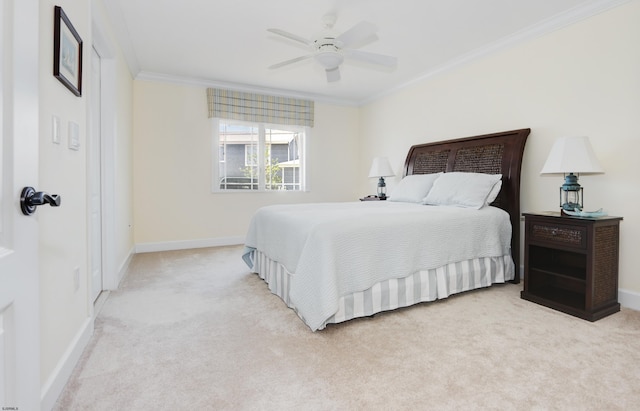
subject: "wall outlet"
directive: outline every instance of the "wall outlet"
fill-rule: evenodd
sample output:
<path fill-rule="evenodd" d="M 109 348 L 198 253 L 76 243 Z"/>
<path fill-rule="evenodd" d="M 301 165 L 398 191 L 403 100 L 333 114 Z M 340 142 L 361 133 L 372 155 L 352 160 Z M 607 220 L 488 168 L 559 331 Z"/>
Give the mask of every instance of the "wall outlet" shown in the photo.
<path fill-rule="evenodd" d="M 75 267 L 73 273 L 74 279 L 73 277 L 74 283 L 74 291 L 78 291 L 79 290 L 80 280 L 80 271 L 79 267 Z"/>

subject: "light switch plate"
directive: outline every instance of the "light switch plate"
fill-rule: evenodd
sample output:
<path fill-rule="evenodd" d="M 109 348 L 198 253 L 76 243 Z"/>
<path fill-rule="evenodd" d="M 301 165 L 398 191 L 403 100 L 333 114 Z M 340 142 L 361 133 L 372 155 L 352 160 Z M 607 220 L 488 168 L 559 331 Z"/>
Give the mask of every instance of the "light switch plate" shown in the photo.
<path fill-rule="evenodd" d="M 71 121 L 69 122 L 68 137 L 68 148 L 72 150 L 76 150 L 76 151 L 80 149 L 79 130 L 79 125 L 76 123 Z"/>
<path fill-rule="evenodd" d="M 57 116 L 53 115 L 52 118 L 52 142 L 56 144 L 60 144 L 60 118 Z"/>

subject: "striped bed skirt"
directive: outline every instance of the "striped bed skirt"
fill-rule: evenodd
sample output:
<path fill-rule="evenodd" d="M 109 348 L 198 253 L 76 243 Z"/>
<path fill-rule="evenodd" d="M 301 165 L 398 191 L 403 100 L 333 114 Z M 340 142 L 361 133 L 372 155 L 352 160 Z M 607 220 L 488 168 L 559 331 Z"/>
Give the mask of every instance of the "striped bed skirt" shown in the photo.
<path fill-rule="evenodd" d="M 409 306 L 422 302 L 426 302 L 446 298 L 451 295 L 479 288 L 488 287 L 494 283 L 503 283 L 513 279 L 515 275 L 515 267 L 510 254 L 499 257 L 485 257 L 453 263 L 433 269 L 419 271 L 403 278 L 385 280 L 374 285 L 370 288 L 340 297 L 337 312 L 325 321 L 319 329 L 323 329 L 327 324 L 344 322 L 356 318 L 369 316 L 381 312 Z M 253 265 L 252 271 L 258 274 L 268 285 L 270 291 L 278 296 L 305 321 L 304 317 L 290 300 L 291 283 L 295 274 L 291 273 L 280 263 L 271 259 L 258 250 L 253 250 L 251 258 Z"/>

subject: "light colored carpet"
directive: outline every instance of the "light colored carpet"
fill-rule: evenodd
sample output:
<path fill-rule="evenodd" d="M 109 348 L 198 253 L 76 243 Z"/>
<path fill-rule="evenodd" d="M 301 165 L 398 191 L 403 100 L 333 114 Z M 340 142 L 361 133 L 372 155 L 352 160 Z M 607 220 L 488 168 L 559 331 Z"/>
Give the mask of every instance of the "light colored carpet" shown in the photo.
<path fill-rule="evenodd" d="M 337 325 L 314 333 L 254 274 L 250 273 L 240 258 L 241 247 L 215 248 L 141 254 L 135 256 L 119 290 L 111 293 L 99 315 L 94 334 L 55 409 L 60 410 L 424 410 L 627 410 L 640 409 L 640 312 L 624 309 L 593 324 L 520 299 L 521 286 L 509 284 L 493 287 Z"/>

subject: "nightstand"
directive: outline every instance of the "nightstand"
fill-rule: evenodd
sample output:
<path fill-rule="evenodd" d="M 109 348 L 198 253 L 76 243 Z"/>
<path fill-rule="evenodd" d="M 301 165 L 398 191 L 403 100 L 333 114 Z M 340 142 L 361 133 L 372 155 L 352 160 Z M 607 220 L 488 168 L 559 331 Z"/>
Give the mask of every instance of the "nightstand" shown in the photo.
<path fill-rule="evenodd" d="M 524 213 L 525 220 L 524 271 L 524 289 L 521 293 L 522 298 L 592 322 L 621 310 L 617 300 L 618 286 L 619 240 L 619 225 L 622 218 L 610 216 L 591 218 L 564 216 L 557 212 L 546 212 L 542 213 Z"/>
<path fill-rule="evenodd" d="M 359 201 L 384 201 L 388 198 L 382 198 L 375 196 L 367 196 L 359 199 L 361 200 Z"/>

